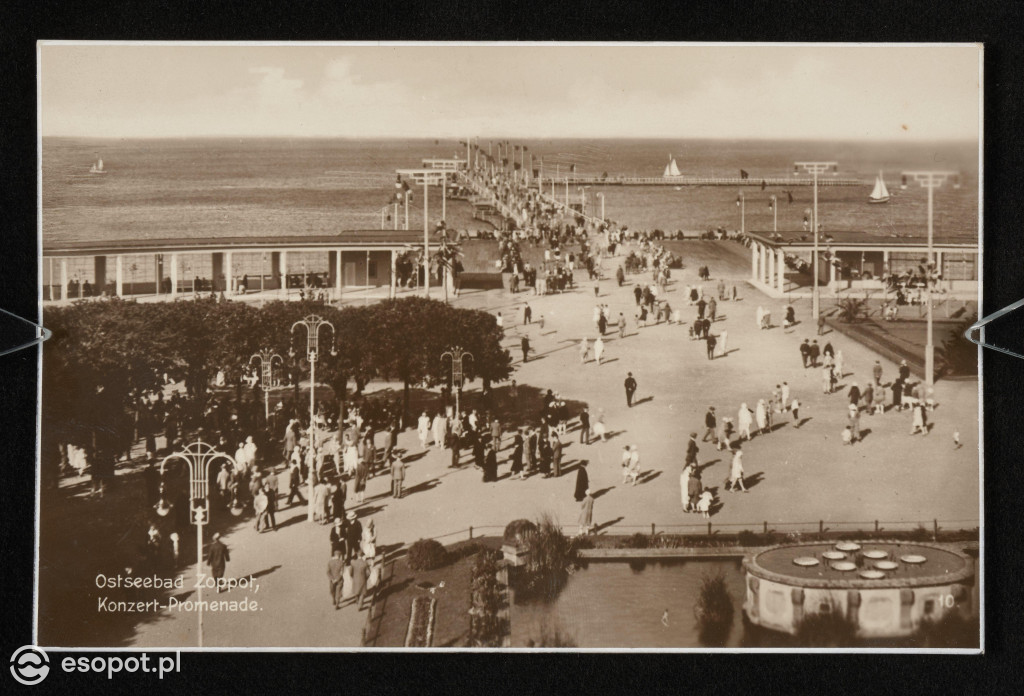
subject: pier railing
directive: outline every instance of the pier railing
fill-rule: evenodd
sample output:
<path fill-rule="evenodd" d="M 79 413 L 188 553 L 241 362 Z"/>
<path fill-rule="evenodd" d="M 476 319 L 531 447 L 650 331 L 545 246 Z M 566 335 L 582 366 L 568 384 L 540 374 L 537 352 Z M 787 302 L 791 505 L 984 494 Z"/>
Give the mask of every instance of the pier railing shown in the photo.
<path fill-rule="evenodd" d="M 675 177 L 628 177 L 578 176 L 566 177 L 544 177 L 543 181 L 547 183 L 554 181 L 556 185 L 652 186 L 759 186 L 763 185 L 776 187 L 813 186 L 815 181 L 811 178 L 793 177 L 751 177 L 747 178 L 737 177 L 691 177 L 687 176 Z M 818 180 L 818 187 L 862 186 L 866 183 L 858 178 L 842 177 L 823 177 Z"/>

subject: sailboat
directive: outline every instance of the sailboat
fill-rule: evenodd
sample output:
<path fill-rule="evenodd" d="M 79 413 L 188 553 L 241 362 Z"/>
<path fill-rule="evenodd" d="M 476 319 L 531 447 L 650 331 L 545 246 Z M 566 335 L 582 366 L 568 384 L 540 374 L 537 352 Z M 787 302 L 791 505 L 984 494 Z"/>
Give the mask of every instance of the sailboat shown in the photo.
<path fill-rule="evenodd" d="M 873 190 L 869 197 L 869 203 L 877 204 L 889 202 L 890 196 L 880 171 Z"/>
<path fill-rule="evenodd" d="M 105 174 L 102 158 L 98 158 L 96 163 L 89 170 L 91 174 Z"/>
<path fill-rule="evenodd" d="M 677 166 L 675 159 L 670 155 L 670 162 L 665 168 L 663 175 L 663 177 L 677 177 L 682 176 Z"/>

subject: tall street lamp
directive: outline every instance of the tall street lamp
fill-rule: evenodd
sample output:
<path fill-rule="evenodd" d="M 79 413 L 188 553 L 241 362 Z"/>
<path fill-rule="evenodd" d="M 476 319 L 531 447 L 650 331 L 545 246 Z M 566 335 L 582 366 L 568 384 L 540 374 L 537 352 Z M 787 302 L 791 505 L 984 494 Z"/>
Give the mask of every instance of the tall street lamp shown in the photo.
<path fill-rule="evenodd" d="M 769 201 L 769 210 L 773 211 L 774 218 L 773 223 L 773 233 L 777 233 L 777 198 L 775 195 L 771 195 Z"/>
<path fill-rule="evenodd" d="M 745 198 L 743 192 L 739 192 L 736 199 L 736 205 L 740 208 L 741 212 L 741 234 L 745 234 Z"/>
<path fill-rule="evenodd" d="M 605 220 L 605 196 L 603 192 L 599 192 L 595 194 L 601 201 L 601 219 L 603 223 Z"/>
<path fill-rule="evenodd" d="M 463 378 L 463 360 L 468 357 L 472 360 L 473 356 L 470 352 L 463 350 L 461 346 L 454 346 L 441 355 L 442 363 L 445 357 L 450 358 L 452 366 L 452 390 L 455 396 L 455 417 L 458 418 L 461 412 L 460 407 L 460 396 L 462 388 Z"/>
<path fill-rule="evenodd" d="M 934 354 L 933 329 L 932 286 L 939 273 L 934 260 L 933 251 L 933 195 L 934 189 L 940 186 L 949 178 L 953 179 L 954 188 L 959 188 L 959 173 L 954 171 L 903 171 L 901 188 L 905 189 L 907 178 L 911 177 L 928 191 L 927 220 L 928 243 L 926 276 L 927 328 L 927 335 L 925 351 L 925 379 L 927 387 L 932 387 L 934 383 Z"/>
<path fill-rule="evenodd" d="M 307 348 L 306 358 L 310 365 L 310 411 L 309 442 L 310 452 L 315 446 L 315 367 L 318 357 L 319 339 L 320 329 L 326 326 L 330 328 L 333 336 L 336 332 L 333 324 L 317 315 L 309 315 L 302 320 L 295 322 L 292 327 L 292 335 L 299 326 L 305 327 L 307 332 Z M 314 514 L 312 493 L 314 486 L 314 467 L 311 461 L 308 465 L 308 521 L 312 523 Z M 332 342 L 331 355 L 337 355 L 337 351 Z M 289 351 L 294 353 L 294 347 Z"/>
<path fill-rule="evenodd" d="M 833 175 L 837 174 L 838 163 L 834 161 L 803 161 L 794 163 L 794 175 L 798 174 L 800 167 L 813 175 L 813 209 L 812 230 L 814 238 L 813 277 L 812 312 L 813 319 L 817 320 L 820 313 L 820 306 L 818 274 L 818 240 L 819 236 L 818 227 L 818 176 L 831 168 Z"/>
<path fill-rule="evenodd" d="M 196 525 L 197 533 L 197 559 L 196 572 L 197 580 L 202 572 L 203 556 L 203 527 L 209 520 L 209 506 L 208 493 L 210 465 L 215 461 L 222 460 L 235 468 L 235 460 L 230 456 L 218 450 L 200 440 L 185 447 L 182 451 L 171 454 L 160 462 L 160 474 L 163 479 L 166 465 L 172 460 L 183 460 L 188 467 L 190 482 L 190 505 L 192 523 Z M 198 648 L 203 646 L 203 602 L 202 597 L 203 583 L 197 581 Z M 162 496 L 156 507 L 157 514 L 163 517 L 169 513 L 171 508 Z"/>
<path fill-rule="evenodd" d="M 265 348 L 250 357 L 250 366 L 254 361 L 258 362 L 261 370 L 261 387 L 265 395 L 265 420 L 269 424 L 269 391 L 273 385 L 273 367 L 276 360 L 278 367 L 284 364 L 281 356 L 269 349 Z"/>

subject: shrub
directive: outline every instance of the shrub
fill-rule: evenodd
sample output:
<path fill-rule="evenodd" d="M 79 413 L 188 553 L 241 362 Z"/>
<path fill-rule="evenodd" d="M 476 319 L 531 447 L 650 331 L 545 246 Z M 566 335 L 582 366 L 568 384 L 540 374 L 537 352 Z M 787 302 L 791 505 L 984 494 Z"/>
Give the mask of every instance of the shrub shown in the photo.
<path fill-rule="evenodd" d="M 925 648 L 955 649 L 960 648 L 975 648 L 979 646 L 980 624 L 978 618 L 973 617 L 968 619 L 955 612 L 949 612 L 936 621 L 924 620 L 917 631 L 917 636 L 920 641 L 920 647 Z"/>
<path fill-rule="evenodd" d="M 867 312 L 868 300 L 863 298 L 848 297 L 840 299 L 837 303 L 838 313 L 839 320 L 845 323 L 852 323 L 857 321 Z"/>
<path fill-rule="evenodd" d="M 737 541 L 739 546 L 748 547 L 758 546 L 761 545 L 761 540 L 760 535 L 749 530 L 741 530 L 737 536 Z"/>
<path fill-rule="evenodd" d="M 713 575 L 703 574 L 701 584 L 700 593 L 694 608 L 698 631 L 698 637 L 702 645 L 710 647 L 722 647 L 726 644 L 733 620 L 734 610 L 732 598 L 727 588 L 724 574 L 720 573 Z"/>
<path fill-rule="evenodd" d="M 408 564 L 411 569 L 417 571 L 431 570 L 446 565 L 449 560 L 445 547 L 435 540 L 429 539 L 419 539 L 409 548 L 407 559 Z"/>
<path fill-rule="evenodd" d="M 826 610 L 819 612 L 805 614 L 797 626 L 795 640 L 802 647 L 821 647 L 826 648 L 853 647 L 857 646 L 856 625 L 845 616 L 840 607 L 831 602 Z"/>
<path fill-rule="evenodd" d="M 507 544 L 521 546 L 525 544 L 529 536 L 533 534 L 537 531 L 537 525 L 526 519 L 517 519 L 509 523 L 504 530 L 503 541 Z"/>
<path fill-rule="evenodd" d="M 650 540 L 647 535 L 640 533 L 635 533 L 626 539 L 625 544 L 625 548 L 640 549 L 647 549 L 650 545 Z"/>
<path fill-rule="evenodd" d="M 499 614 L 503 605 L 501 587 L 496 577 L 502 556 L 500 552 L 493 550 L 484 550 L 479 553 L 471 572 L 471 601 L 469 643 L 471 647 L 501 647 L 506 630 L 506 623 Z"/>
<path fill-rule="evenodd" d="M 552 625 L 545 622 L 541 625 L 539 638 L 529 641 L 529 647 L 554 648 L 572 648 L 579 647 L 573 636 L 564 630 L 559 623 Z"/>
<path fill-rule="evenodd" d="M 937 360 L 942 374 L 949 375 L 976 375 L 978 370 L 978 346 L 966 338 L 964 334 L 977 320 L 976 313 L 952 329 L 937 350 Z"/>
<path fill-rule="evenodd" d="M 534 531 L 525 535 L 523 540 L 531 551 L 528 562 L 518 575 L 519 591 L 525 594 L 540 593 L 544 599 L 553 599 L 564 585 L 567 574 L 567 566 L 571 563 L 574 556 L 574 547 L 562 532 L 560 527 L 549 514 L 539 520 Z"/>

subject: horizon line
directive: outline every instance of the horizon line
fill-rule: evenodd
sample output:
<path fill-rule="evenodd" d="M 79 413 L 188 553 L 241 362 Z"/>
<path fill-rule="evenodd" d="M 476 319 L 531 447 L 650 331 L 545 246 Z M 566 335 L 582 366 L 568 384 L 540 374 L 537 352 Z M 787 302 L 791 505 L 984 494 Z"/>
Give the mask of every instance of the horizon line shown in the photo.
<path fill-rule="evenodd" d="M 532 141 L 559 140 L 629 140 L 644 141 L 667 140 L 703 141 L 839 142 L 866 142 L 889 143 L 893 142 L 919 144 L 940 142 L 947 143 L 978 144 L 982 138 L 958 137 L 907 138 L 893 137 L 787 137 L 711 136 L 693 137 L 660 135 L 642 136 L 621 136 L 611 135 L 589 136 L 553 136 L 531 137 L 504 135 L 486 136 L 489 141 L 507 140 Z M 121 141 L 130 140 L 236 139 L 260 140 L 283 139 L 320 140 L 399 140 L 422 141 L 451 140 L 461 136 L 434 137 L 430 136 L 382 135 L 338 135 L 266 134 L 262 135 L 242 134 L 139 135 L 128 136 L 53 134 L 38 134 L 39 139 L 54 138 Z M 482 141 L 485 136 L 471 136 Z"/>

